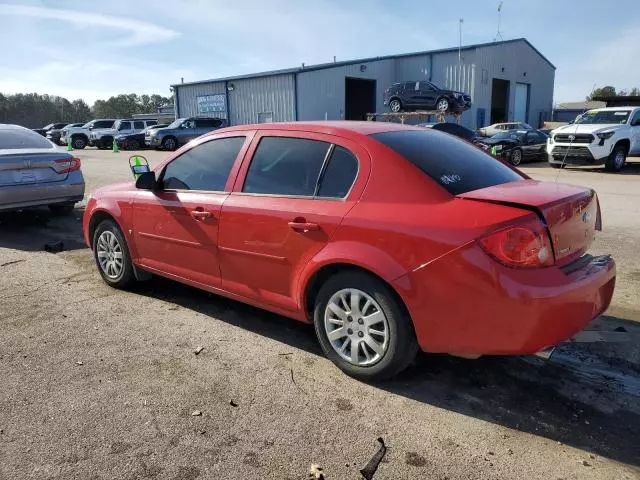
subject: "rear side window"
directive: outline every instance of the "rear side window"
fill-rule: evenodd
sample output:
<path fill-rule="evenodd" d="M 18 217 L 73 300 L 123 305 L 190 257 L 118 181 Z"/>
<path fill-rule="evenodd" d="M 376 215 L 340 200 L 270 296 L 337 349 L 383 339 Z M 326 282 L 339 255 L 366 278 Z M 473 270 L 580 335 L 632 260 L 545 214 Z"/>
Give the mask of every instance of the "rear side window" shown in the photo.
<path fill-rule="evenodd" d="M 135 121 L 134 124 L 134 129 L 144 129 L 145 127 L 145 125 L 143 121 Z"/>
<path fill-rule="evenodd" d="M 222 125 L 222 121 L 219 119 L 197 119 L 196 122 L 197 128 L 220 128 Z"/>
<path fill-rule="evenodd" d="M 374 134 L 370 136 L 382 143 L 412 163 L 434 180 L 451 194 L 456 195 L 483 188 L 523 179 L 523 177 L 499 161 L 470 144 L 453 136 L 444 135 L 440 132 L 425 129 L 424 131 L 397 131 Z"/>
<path fill-rule="evenodd" d="M 130 130 L 131 128 L 131 122 L 127 122 L 121 122 L 117 128 L 118 131 Z"/>
<path fill-rule="evenodd" d="M 329 147 L 328 143 L 314 140 L 283 137 L 262 137 L 249 167 L 242 192 L 280 195 L 313 196 L 321 169 Z"/>
<path fill-rule="evenodd" d="M 246 137 L 230 137 L 211 141 L 197 145 L 170 162 L 165 168 L 162 179 L 164 189 L 171 190 L 224 191 L 229 174 L 244 143 Z"/>
<path fill-rule="evenodd" d="M 155 120 L 148 120 L 147 122 L 146 120 L 146 125 L 149 126 L 157 125 L 157 121 Z"/>
<path fill-rule="evenodd" d="M 48 149 L 53 148 L 51 143 L 39 134 L 30 130 L 16 129 L 0 129 L 0 150 L 7 149 L 18 149 L 43 148 Z"/>
<path fill-rule="evenodd" d="M 357 176 L 358 168 L 358 163 L 354 155 L 342 147 L 336 146 L 333 151 L 321 179 L 320 187 L 317 196 L 329 198 L 344 198 L 348 193 Z"/>

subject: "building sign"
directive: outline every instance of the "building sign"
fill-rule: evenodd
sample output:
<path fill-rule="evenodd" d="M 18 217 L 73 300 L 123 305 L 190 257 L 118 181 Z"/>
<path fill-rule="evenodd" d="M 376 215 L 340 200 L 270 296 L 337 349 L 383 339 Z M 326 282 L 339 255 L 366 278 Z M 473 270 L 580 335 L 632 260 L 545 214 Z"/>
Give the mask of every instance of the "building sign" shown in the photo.
<path fill-rule="evenodd" d="M 215 114 L 223 113 L 226 118 L 226 99 L 224 94 L 218 94 L 214 95 L 198 96 L 197 99 L 197 110 L 198 114 L 208 114 L 217 113 Z"/>

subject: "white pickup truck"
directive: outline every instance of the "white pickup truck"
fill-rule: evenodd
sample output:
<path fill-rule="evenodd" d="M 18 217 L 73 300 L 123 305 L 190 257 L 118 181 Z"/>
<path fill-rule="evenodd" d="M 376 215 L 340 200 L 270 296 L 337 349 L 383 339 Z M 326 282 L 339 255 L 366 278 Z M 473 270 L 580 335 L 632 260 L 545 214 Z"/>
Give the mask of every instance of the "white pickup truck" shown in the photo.
<path fill-rule="evenodd" d="M 60 143 L 65 144 L 65 145 L 71 142 L 73 149 L 84 149 L 89 143 L 89 136 L 92 130 L 97 129 L 101 129 L 112 128 L 115 121 L 115 119 L 95 119 L 79 127 L 72 127 L 68 126 L 63 128 L 61 132 Z"/>
<path fill-rule="evenodd" d="M 610 107 L 587 111 L 572 124 L 561 127 L 552 131 L 547 143 L 547 152 L 550 165 L 554 168 L 560 168 L 566 165 L 604 165 L 608 171 L 619 172 L 625 165 L 627 156 L 640 155 L 640 107 Z"/>

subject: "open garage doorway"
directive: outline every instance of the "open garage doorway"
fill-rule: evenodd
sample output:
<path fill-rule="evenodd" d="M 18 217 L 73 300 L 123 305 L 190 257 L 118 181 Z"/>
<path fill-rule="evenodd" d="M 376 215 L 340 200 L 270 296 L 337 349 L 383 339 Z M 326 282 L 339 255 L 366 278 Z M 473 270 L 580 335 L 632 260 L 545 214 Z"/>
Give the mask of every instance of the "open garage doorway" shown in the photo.
<path fill-rule="evenodd" d="M 509 89 L 509 81 L 495 78 L 492 81 L 491 106 L 491 113 L 490 124 L 500 123 L 508 121 Z"/>
<path fill-rule="evenodd" d="M 376 80 L 345 77 L 345 120 L 366 120 L 366 114 L 376 112 Z"/>

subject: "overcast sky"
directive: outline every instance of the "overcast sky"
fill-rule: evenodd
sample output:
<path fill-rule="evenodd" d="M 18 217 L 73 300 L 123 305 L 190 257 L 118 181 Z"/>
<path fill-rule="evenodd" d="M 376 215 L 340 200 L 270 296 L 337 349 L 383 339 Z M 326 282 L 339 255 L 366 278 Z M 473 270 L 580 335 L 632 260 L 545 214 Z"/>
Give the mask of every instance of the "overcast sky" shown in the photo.
<path fill-rule="evenodd" d="M 112 0 L 98 1 L 76 0 L 20 1 L 0 0 L 0 44 L 3 50 L 0 65 L 0 93 L 33 92 L 61 95 L 71 99 L 82 98 L 89 102 L 118 93 L 157 93 L 167 96 L 172 83 L 205 79 L 331 61 L 334 55 L 342 60 L 458 46 L 458 18 L 464 18 L 463 44 L 493 41 L 498 29 L 497 0 L 224 0 Z M 504 0 L 501 33 L 504 39 L 526 37 L 556 66 L 555 102 L 583 100 L 595 84 L 599 86 L 610 84 L 620 88 L 640 87 L 640 43 L 638 39 L 640 8 L 637 0 Z"/>

